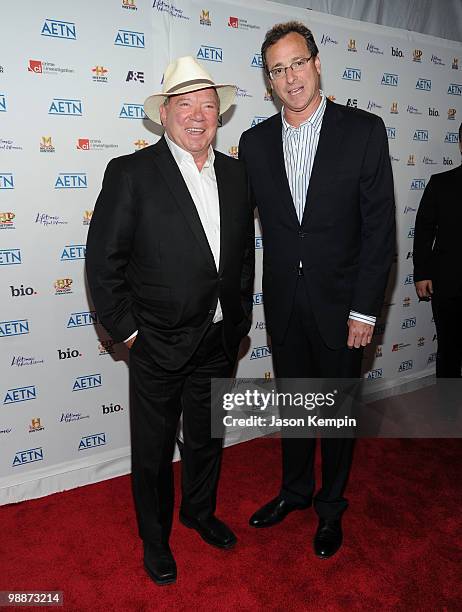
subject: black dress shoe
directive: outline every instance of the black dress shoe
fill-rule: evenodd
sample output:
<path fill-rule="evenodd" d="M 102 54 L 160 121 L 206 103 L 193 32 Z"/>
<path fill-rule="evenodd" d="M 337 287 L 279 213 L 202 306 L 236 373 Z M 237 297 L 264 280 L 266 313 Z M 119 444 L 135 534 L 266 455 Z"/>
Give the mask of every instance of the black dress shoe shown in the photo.
<path fill-rule="evenodd" d="M 333 556 L 342 545 L 343 537 L 341 523 L 341 519 L 324 519 L 320 518 L 318 527 L 314 539 L 314 548 L 316 556 L 322 559 L 326 559 Z"/>
<path fill-rule="evenodd" d="M 299 505 L 288 502 L 278 496 L 269 502 L 252 515 L 248 522 L 250 526 L 259 528 L 262 527 L 269 527 L 280 522 L 291 512 L 295 510 L 307 509 L 311 504 Z"/>
<path fill-rule="evenodd" d="M 211 545 L 224 549 L 232 548 L 236 544 L 237 539 L 234 533 L 221 521 L 214 516 L 209 517 L 204 519 L 200 519 L 188 517 L 180 513 L 179 519 L 182 524 L 197 531 L 204 541 Z"/>
<path fill-rule="evenodd" d="M 144 542 L 144 566 L 147 572 L 154 582 L 161 586 L 174 583 L 177 577 L 177 570 L 174 558 L 168 545 L 148 543 L 150 542 Z"/>

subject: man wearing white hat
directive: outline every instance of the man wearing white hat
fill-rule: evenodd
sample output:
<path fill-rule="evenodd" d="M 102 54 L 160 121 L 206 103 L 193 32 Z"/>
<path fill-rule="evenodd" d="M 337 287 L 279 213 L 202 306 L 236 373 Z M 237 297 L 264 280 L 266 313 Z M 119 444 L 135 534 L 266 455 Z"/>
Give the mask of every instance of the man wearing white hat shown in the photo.
<path fill-rule="evenodd" d="M 116 341 L 124 341 L 130 349 L 130 403 L 133 489 L 139 532 L 144 544 L 144 562 L 147 572 L 158 585 L 176 581 L 176 564 L 169 547 L 174 498 L 172 462 L 177 424 L 183 413 L 182 497 L 179 521 L 198 532 L 208 544 L 227 549 L 237 543 L 234 533 L 214 515 L 223 441 L 211 438 L 210 379 L 231 376 L 240 341 L 250 329 L 254 265 L 254 222 L 243 164 L 212 149 L 219 117 L 234 103 L 235 86 L 219 84 L 191 57 L 182 57 L 171 63 L 164 74 L 163 91 L 149 97 L 144 104 L 147 117 L 165 127 L 164 137 L 156 144 L 135 153 L 110 160 L 89 230 L 87 245 L 87 275 L 94 304 L 104 326 Z"/>

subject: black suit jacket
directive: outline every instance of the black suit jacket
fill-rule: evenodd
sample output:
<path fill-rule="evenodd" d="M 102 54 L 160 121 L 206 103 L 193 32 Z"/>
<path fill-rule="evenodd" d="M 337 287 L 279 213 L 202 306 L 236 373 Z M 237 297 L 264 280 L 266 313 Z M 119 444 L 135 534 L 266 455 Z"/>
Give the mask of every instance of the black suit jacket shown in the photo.
<path fill-rule="evenodd" d="M 282 141 L 282 119 L 279 113 L 244 133 L 239 144 L 240 157 L 245 162 L 262 226 L 264 255 L 263 270 L 263 288 L 266 323 L 273 340 L 280 344 L 284 337 L 292 307 L 299 265 L 301 260 L 314 313 L 323 339 L 333 349 L 346 345 L 347 323 L 350 309 L 369 315 L 378 315 L 381 306 L 395 244 L 394 200 L 393 183 L 386 132 L 382 120 L 375 115 L 327 101 L 326 108 L 308 190 L 302 223 L 298 221 L 285 170 Z"/>
<path fill-rule="evenodd" d="M 414 281 L 427 280 L 432 280 L 436 291 L 442 296 L 456 295 L 462 286 L 462 248 L 461 244 L 462 216 L 462 165 L 448 171 L 431 176 L 422 197 L 416 218 L 413 253 L 414 267 Z"/>
<path fill-rule="evenodd" d="M 116 341 L 124 341 L 137 329 L 139 334 L 134 344 L 144 342 L 156 362 L 166 370 L 176 370 L 183 366 L 192 355 L 212 320 L 219 298 L 222 307 L 224 342 L 230 358 L 235 358 L 240 340 L 250 328 L 254 266 L 254 224 L 245 169 L 241 162 L 215 151 L 215 165 L 220 207 L 220 263 L 217 269 L 197 211 L 180 171 L 163 137 L 158 143 L 135 153 L 111 160 L 107 167 L 88 233 L 86 257 L 88 282 L 95 307 L 104 327 Z"/>

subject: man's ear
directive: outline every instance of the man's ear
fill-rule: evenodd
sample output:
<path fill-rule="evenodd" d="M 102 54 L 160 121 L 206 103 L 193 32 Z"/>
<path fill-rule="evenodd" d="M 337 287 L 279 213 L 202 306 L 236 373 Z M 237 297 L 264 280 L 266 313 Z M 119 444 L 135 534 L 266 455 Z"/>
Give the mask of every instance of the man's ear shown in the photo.
<path fill-rule="evenodd" d="M 320 55 L 317 55 L 314 60 L 314 64 L 317 72 L 319 76 L 321 73 L 321 62 L 319 56 Z"/>
<path fill-rule="evenodd" d="M 165 108 L 164 104 L 161 104 L 159 108 L 159 112 L 161 120 L 162 125 L 165 126 L 166 116 L 166 112 L 167 114 L 166 107 Z"/>

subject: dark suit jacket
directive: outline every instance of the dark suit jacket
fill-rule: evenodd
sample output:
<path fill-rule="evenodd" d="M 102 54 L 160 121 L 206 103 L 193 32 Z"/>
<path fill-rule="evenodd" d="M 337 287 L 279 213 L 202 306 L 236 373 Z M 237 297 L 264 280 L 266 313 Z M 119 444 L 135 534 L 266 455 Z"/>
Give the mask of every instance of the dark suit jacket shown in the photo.
<path fill-rule="evenodd" d="M 89 229 L 86 256 L 88 282 L 95 307 L 104 326 L 115 341 L 124 341 L 138 328 L 139 335 L 134 343 L 144 342 L 155 361 L 166 370 L 176 370 L 183 366 L 193 353 L 211 322 L 219 299 L 222 307 L 224 342 L 230 358 L 235 358 L 240 341 L 250 328 L 254 266 L 254 224 L 245 169 L 241 162 L 215 151 L 215 165 L 220 207 L 220 262 L 218 271 L 197 211 L 180 171 L 163 137 L 158 143 L 132 154 L 113 159 L 108 165 Z"/>
<path fill-rule="evenodd" d="M 369 315 L 377 315 L 380 309 L 395 246 L 395 231 L 393 183 L 386 132 L 382 120 L 375 115 L 327 101 L 317 150 L 312 171 L 302 223 L 298 221 L 285 170 L 282 142 L 282 121 L 279 113 L 244 133 L 239 144 L 240 157 L 245 162 L 263 230 L 263 292 L 267 328 L 274 342 L 281 343 L 284 337 L 292 307 L 299 265 L 301 260 L 314 313 L 323 339 L 332 349 L 346 345 L 348 316 L 350 309 Z"/>
<path fill-rule="evenodd" d="M 462 218 L 462 165 L 442 173 L 432 175 L 422 197 L 416 218 L 413 253 L 414 267 L 414 281 L 427 280 L 432 280 L 436 291 L 442 296 L 456 295 L 462 286 L 462 248 L 461 244 Z"/>

